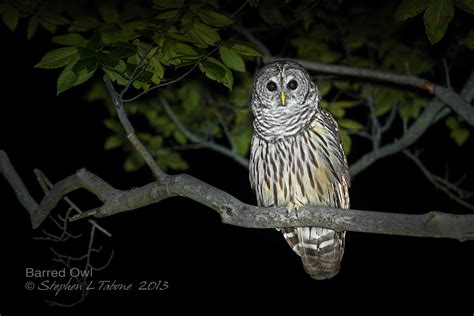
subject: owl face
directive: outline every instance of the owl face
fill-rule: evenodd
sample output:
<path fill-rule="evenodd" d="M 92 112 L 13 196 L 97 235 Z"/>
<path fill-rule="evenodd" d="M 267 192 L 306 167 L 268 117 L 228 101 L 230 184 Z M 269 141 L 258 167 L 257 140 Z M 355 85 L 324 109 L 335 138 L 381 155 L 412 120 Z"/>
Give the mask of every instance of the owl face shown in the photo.
<path fill-rule="evenodd" d="M 300 126 L 304 125 L 318 109 L 319 100 L 318 99 L 317 89 L 304 68 L 300 65 L 294 62 L 288 61 L 279 61 L 270 63 L 263 67 L 257 76 L 254 83 L 252 95 L 252 109 L 255 119 L 254 126 L 258 133 L 265 133 L 269 138 L 288 135 L 294 131 Z"/>
<path fill-rule="evenodd" d="M 257 92 L 257 96 L 260 100 L 259 104 L 264 107 L 287 108 L 305 103 L 305 98 L 313 84 L 306 70 L 300 65 L 296 63 L 288 61 L 278 61 L 266 65 L 257 76 L 253 89 Z"/>

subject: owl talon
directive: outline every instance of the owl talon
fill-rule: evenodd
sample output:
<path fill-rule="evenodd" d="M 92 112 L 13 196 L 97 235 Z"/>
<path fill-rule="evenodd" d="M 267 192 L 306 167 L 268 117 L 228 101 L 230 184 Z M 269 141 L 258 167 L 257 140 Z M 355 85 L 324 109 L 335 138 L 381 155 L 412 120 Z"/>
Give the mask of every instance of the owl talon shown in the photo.
<path fill-rule="evenodd" d="M 287 216 L 291 219 L 298 219 L 297 210 L 296 208 L 292 209 L 287 209 Z"/>

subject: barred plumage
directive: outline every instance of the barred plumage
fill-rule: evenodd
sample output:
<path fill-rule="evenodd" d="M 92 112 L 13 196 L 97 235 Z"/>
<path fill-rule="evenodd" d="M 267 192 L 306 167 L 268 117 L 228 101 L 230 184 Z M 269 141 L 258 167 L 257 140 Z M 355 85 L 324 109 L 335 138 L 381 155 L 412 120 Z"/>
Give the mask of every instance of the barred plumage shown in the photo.
<path fill-rule="evenodd" d="M 286 61 L 270 63 L 262 69 L 255 82 L 252 98 L 252 109 L 255 117 L 250 162 L 250 177 L 251 183 L 256 192 L 258 204 L 264 206 L 286 206 L 290 212 L 306 204 L 323 205 L 344 208 L 349 208 L 348 186 L 350 182 L 347 164 L 338 132 L 337 124 L 329 113 L 319 107 L 319 98 L 316 87 L 311 81 L 306 71 L 298 64 Z M 306 272 L 315 279 L 331 278 L 338 273 L 344 250 L 345 233 L 319 227 L 304 227 L 300 228 L 284 228 L 280 229 L 291 248 L 301 257 Z M 268 82 L 276 83 L 275 91 L 268 89 Z M 296 81 L 297 88 L 291 89 L 296 85 L 290 81 Z"/>

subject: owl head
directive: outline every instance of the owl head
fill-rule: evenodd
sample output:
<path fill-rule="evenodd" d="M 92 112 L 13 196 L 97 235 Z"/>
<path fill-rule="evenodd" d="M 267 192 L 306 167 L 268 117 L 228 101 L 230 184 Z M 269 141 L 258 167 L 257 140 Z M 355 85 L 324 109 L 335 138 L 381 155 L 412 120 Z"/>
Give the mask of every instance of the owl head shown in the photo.
<path fill-rule="evenodd" d="M 312 117 L 319 109 L 319 98 L 317 89 L 306 70 L 300 64 L 290 61 L 277 61 L 268 64 L 260 70 L 256 77 L 253 87 L 251 104 L 253 113 L 255 118 L 254 123 L 254 127 L 257 133 L 266 138 L 275 138 L 287 136 L 297 133 L 311 121 Z"/>

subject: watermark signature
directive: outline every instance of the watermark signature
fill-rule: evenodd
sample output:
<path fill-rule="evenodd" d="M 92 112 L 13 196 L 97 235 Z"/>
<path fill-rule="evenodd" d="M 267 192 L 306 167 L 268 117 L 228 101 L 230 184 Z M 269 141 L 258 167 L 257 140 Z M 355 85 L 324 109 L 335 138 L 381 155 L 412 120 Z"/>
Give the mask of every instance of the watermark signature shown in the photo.
<path fill-rule="evenodd" d="M 86 280 L 83 278 L 92 278 L 93 270 L 82 270 L 74 268 L 70 269 L 48 270 L 36 270 L 32 268 L 26 268 L 26 276 L 28 279 L 25 283 L 25 289 L 29 291 L 37 290 L 51 292 L 56 296 L 60 295 L 62 292 L 75 291 L 107 291 L 111 292 L 115 291 L 122 292 L 126 292 L 135 290 L 142 291 L 163 291 L 169 289 L 169 283 L 165 280 L 146 280 L 127 282 L 116 280 Z"/>

